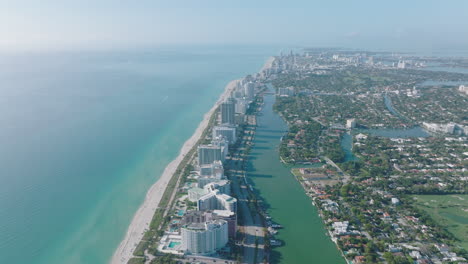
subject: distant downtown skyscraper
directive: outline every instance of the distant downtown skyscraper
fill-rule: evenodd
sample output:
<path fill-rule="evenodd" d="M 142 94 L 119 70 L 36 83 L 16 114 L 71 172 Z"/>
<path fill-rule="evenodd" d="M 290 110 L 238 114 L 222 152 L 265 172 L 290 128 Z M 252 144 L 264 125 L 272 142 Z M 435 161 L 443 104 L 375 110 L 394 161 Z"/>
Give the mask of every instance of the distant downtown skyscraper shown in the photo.
<path fill-rule="evenodd" d="M 221 104 L 221 124 L 235 124 L 235 99 L 233 98 L 228 98 L 226 101 Z"/>

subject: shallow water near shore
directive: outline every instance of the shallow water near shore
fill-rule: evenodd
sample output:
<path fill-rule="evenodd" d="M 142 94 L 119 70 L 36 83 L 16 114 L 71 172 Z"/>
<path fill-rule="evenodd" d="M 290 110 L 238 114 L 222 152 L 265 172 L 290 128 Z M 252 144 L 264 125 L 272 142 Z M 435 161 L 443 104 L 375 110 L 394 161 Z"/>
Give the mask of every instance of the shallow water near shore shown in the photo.
<path fill-rule="evenodd" d="M 239 47 L 182 47 L 139 51 L 63 53 L 2 55 L 0 62 L 0 122 L 0 215 L 0 263 L 83 263 L 90 264 L 107 262 L 121 241 L 134 214 L 143 200 L 148 189 L 157 179 L 168 163 L 176 157 L 182 145 L 192 134 L 205 114 L 216 101 L 229 81 L 258 71 L 269 56 L 276 54 L 277 48 Z"/>

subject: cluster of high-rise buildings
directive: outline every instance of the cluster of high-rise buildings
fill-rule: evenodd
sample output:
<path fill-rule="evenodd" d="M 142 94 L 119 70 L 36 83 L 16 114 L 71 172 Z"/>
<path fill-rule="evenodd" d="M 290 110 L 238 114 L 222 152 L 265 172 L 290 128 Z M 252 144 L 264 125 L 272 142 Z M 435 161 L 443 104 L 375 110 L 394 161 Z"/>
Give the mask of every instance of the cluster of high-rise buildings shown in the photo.
<path fill-rule="evenodd" d="M 237 127 L 244 122 L 246 112 L 255 95 L 255 85 L 254 78 L 249 76 L 238 82 L 230 97 L 220 104 L 219 111 L 218 124 L 212 128 L 210 144 L 202 144 L 197 147 L 197 160 L 193 174 L 196 181 L 188 190 L 188 200 L 196 205 L 196 210 L 188 210 L 179 222 L 180 232 L 176 234 L 170 232 L 162 238 L 158 249 L 163 252 L 177 254 L 210 255 L 225 247 L 230 238 L 235 238 L 237 223 L 237 199 L 231 196 L 231 182 L 225 178 L 223 165 L 229 152 L 229 147 L 237 143 Z"/>
<path fill-rule="evenodd" d="M 449 134 L 468 135 L 468 126 L 466 126 L 458 124 L 451 122 L 446 124 L 430 123 L 424 122 L 423 121 L 422 126 L 430 132 L 436 133 Z"/>

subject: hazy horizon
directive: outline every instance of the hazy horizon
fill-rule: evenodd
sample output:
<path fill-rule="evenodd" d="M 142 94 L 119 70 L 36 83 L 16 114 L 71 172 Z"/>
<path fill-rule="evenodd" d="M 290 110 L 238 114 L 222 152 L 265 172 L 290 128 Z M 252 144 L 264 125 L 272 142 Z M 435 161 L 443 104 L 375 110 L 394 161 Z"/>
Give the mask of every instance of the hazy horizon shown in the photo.
<path fill-rule="evenodd" d="M 83 50 L 104 50 L 179 45 L 263 45 L 322 47 L 326 46 L 369 49 L 420 50 L 462 49 L 468 45 L 468 22 L 465 16 L 468 9 L 468 2 L 459 0 L 447 2 L 437 1 L 403 1 L 399 0 L 390 2 L 362 1 L 329 1 L 325 3 L 317 1 L 291 1 L 286 4 L 279 1 L 257 1 L 253 3 L 243 0 L 234 3 L 209 0 L 193 2 L 175 1 L 168 2 L 143 0 L 138 2 L 118 3 L 108 0 L 96 2 L 87 0 L 81 1 L 67 1 L 47 0 L 38 2 L 19 0 L 12 3 L 0 2 L 0 51 Z"/>

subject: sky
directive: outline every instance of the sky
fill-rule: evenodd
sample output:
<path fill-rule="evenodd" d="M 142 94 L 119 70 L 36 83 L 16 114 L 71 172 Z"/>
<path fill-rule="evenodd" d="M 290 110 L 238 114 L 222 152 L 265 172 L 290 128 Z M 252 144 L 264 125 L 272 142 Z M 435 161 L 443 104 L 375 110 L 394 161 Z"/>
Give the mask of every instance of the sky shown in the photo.
<path fill-rule="evenodd" d="M 468 47 L 468 1 L 464 0 L 435 1 L 431 0 L 393 0 L 389 1 L 367 0 L 329 0 L 325 1 L 305 0 L 290 0 L 286 1 L 270 0 L 185 0 L 135 0 L 0 0 L 0 49 L 12 50 L 33 49 L 101 49 L 167 45 L 217 44 L 230 45 L 244 44 L 273 45 L 292 45 L 320 47 L 327 46 L 359 48 L 388 48 L 455 49 Z"/>

